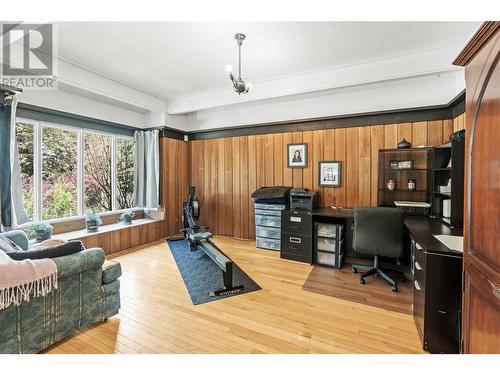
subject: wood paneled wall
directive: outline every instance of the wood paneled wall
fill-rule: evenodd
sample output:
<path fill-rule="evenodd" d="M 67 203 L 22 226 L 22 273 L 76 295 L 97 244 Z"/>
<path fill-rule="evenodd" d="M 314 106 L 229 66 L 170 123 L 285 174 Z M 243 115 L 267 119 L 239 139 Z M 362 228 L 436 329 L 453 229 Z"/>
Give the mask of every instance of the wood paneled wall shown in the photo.
<path fill-rule="evenodd" d="M 250 193 L 263 186 L 284 186 L 303 187 L 320 192 L 320 204 L 351 207 L 377 204 L 377 179 L 378 149 L 394 148 L 402 138 L 406 138 L 415 146 L 421 145 L 432 146 L 445 143 L 452 132 L 464 127 L 464 114 L 453 120 L 445 120 L 332 129 L 234 137 L 205 140 L 195 140 L 190 142 L 190 184 L 196 186 L 201 205 L 200 223 L 208 225 L 212 233 L 242 238 L 255 238 L 253 206 Z M 322 160 L 340 160 L 342 164 L 342 186 L 338 188 L 319 188 L 318 183 L 318 162 Z M 308 167 L 303 169 L 291 169 L 287 167 L 286 152 L 287 143 L 308 143 Z"/>
<path fill-rule="evenodd" d="M 160 176 L 161 206 L 165 213 L 165 221 L 158 238 L 177 234 L 183 226 L 182 218 L 183 214 L 182 202 L 186 200 L 190 176 L 190 165 L 189 160 L 190 156 L 189 147 L 189 143 L 184 141 L 170 138 L 160 138 Z"/>

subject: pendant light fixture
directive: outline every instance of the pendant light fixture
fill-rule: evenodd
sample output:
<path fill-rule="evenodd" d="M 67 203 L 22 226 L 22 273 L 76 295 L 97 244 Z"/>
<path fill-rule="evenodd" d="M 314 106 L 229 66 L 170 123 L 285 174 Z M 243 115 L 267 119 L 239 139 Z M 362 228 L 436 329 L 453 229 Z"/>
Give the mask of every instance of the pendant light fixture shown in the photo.
<path fill-rule="evenodd" d="M 245 83 L 241 77 L 241 48 L 242 44 L 246 37 L 246 35 L 242 33 L 238 33 L 234 36 L 237 42 L 239 59 L 238 64 L 238 77 L 236 78 L 233 73 L 233 69 L 231 65 L 226 65 L 226 72 L 228 72 L 231 80 L 233 84 L 233 88 L 235 92 L 239 95 L 243 93 L 245 94 L 248 93 L 252 86 L 248 83 L 249 84 Z"/>

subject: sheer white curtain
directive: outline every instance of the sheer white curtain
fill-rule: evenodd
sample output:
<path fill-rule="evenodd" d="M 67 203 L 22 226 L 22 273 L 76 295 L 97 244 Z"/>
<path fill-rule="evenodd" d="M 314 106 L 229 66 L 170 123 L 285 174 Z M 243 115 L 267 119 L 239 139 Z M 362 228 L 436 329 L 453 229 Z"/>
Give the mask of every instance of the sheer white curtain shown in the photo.
<path fill-rule="evenodd" d="M 137 131 L 134 133 L 135 143 L 135 160 L 134 165 L 135 169 L 134 192 L 135 206 L 153 210 L 157 210 L 159 206 L 159 130 L 153 130 L 151 131 Z"/>

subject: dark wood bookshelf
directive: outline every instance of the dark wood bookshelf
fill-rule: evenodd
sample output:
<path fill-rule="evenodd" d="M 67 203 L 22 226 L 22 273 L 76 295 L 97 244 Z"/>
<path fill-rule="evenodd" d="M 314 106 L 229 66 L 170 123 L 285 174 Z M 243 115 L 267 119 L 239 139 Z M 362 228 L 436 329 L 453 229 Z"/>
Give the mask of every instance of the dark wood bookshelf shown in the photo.
<path fill-rule="evenodd" d="M 394 149 L 379 150 L 378 179 L 378 206 L 395 206 L 394 202 L 399 200 L 431 203 L 432 199 L 432 178 L 431 174 L 432 160 L 431 156 L 432 148 L 428 147 L 424 148 Z M 390 168 L 391 161 L 407 161 L 412 160 L 412 168 Z M 408 179 L 412 179 L 416 181 L 416 190 L 408 190 Z M 391 191 L 387 187 L 388 180 L 394 180 L 396 184 L 395 188 Z"/>
<path fill-rule="evenodd" d="M 434 148 L 433 152 L 432 169 L 432 199 L 431 216 L 441 219 L 446 225 L 459 228 L 463 226 L 464 190 L 464 166 L 465 140 L 459 137 L 455 134 L 450 142 Z M 443 212 L 444 200 L 449 200 L 450 208 L 449 217 L 444 217 Z M 438 186 L 446 186 L 448 180 L 451 180 L 451 192 L 441 192 Z M 451 166 L 448 166 L 451 161 Z"/>

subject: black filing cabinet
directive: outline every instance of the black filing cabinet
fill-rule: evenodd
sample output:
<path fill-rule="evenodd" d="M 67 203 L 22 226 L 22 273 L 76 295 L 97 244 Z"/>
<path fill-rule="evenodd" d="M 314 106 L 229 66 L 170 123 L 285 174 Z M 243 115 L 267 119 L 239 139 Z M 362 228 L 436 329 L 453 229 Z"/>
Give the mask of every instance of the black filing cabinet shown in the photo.
<path fill-rule="evenodd" d="M 280 257 L 284 259 L 288 259 L 312 264 L 312 249 L 313 245 L 312 240 L 312 227 L 313 223 L 311 211 L 303 211 L 283 210 L 281 220 L 281 248 Z"/>
<path fill-rule="evenodd" d="M 459 353 L 460 343 L 461 308 L 461 283 L 462 261 L 462 255 L 437 253 L 421 244 L 411 235 L 411 271 L 413 275 L 413 314 L 416 325 L 423 344 L 423 348 L 431 353 Z"/>

